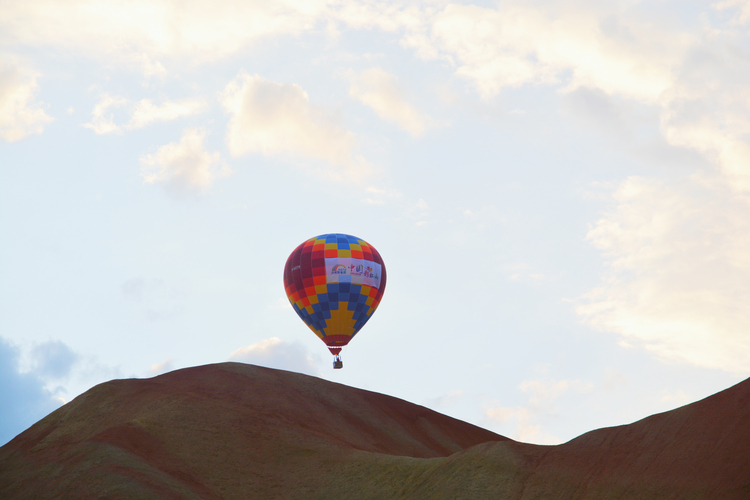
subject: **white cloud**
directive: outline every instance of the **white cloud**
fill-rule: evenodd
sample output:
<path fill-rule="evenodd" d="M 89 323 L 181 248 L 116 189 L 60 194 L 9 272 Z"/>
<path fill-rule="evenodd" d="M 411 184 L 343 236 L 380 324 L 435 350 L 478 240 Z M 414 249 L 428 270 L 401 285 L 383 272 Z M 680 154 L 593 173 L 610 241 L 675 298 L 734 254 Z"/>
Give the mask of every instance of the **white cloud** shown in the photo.
<path fill-rule="evenodd" d="M 122 133 L 123 129 L 131 130 L 141 128 L 155 122 L 175 120 L 184 117 L 200 113 L 206 110 L 208 104 L 200 99 L 185 99 L 177 101 L 165 101 L 159 105 L 154 105 L 150 99 L 143 99 L 133 104 L 127 99 L 123 97 L 104 94 L 92 111 L 92 121 L 82 126 L 92 129 L 96 134 Z M 115 123 L 114 114 L 110 112 L 111 108 L 129 107 L 131 118 L 123 127 Z"/>
<path fill-rule="evenodd" d="M 132 129 L 141 128 L 151 123 L 159 121 L 169 121 L 199 113 L 203 111 L 207 108 L 207 102 L 197 99 L 188 99 L 177 101 L 166 101 L 160 105 L 155 105 L 148 99 L 143 99 L 136 104 L 130 120 L 125 128 Z"/>
<path fill-rule="evenodd" d="M 142 54 L 141 56 L 143 76 L 146 78 L 156 77 L 164 79 L 167 75 L 167 71 L 163 65 L 158 61 L 152 61 L 150 57 L 146 54 Z"/>
<path fill-rule="evenodd" d="M 482 231 L 502 223 L 506 222 L 506 218 L 502 215 L 496 206 L 492 205 L 488 205 L 478 209 L 463 209 L 462 213 L 465 218 L 473 222 L 477 230 Z"/>
<path fill-rule="evenodd" d="M 42 133 L 45 125 L 53 120 L 41 107 L 41 103 L 34 102 L 34 94 L 37 88 L 36 76 L 6 57 L 4 62 L 0 62 L 0 138 L 9 142 L 18 141 L 30 135 Z"/>
<path fill-rule="evenodd" d="M 273 368 L 304 373 L 312 375 L 320 375 L 317 366 L 319 360 L 317 356 L 311 355 L 303 345 L 297 342 L 293 343 L 285 342 L 275 336 L 238 349 L 230 355 L 230 360 L 260 365 Z"/>
<path fill-rule="evenodd" d="M 182 2 L 174 0 L 138 0 L 127 2 L 115 0 L 73 0 L 60 3 L 53 0 L 39 0 L 32 2 L 5 2 L 0 20 L 0 41 L 5 45 L 45 46 L 80 52 L 107 62 L 130 63 L 133 69 L 157 75 L 160 71 L 156 62 L 144 68 L 143 53 L 153 60 L 165 57 L 176 58 L 189 58 L 192 64 L 221 59 L 269 36 L 296 35 L 314 28 L 316 21 L 328 9 L 326 1 L 298 2 L 294 0 L 267 2 L 222 1 L 206 2 Z"/>
<path fill-rule="evenodd" d="M 328 166 L 315 172 L 324 177 L 336 180 L 362 181 L 371 172 L 364 159 L 354 156 L 355 134 L 342 128 L 332 116 L 323 109 L 309 102 L 308 94 L 298 85 L 272 82 L 257 75 L 242 74 L 226 86 L 221 99 L 226 110 L 231 113 L 227 136 L 227 142 L 232 155 L 239 156 L 249 153 L 260 153 L 266 156 L 286 156 L 326 161 Z"/>
<path fill-rule="evenodd" d="M 358 73 L 350 73 L 351 86 L 348 94 L 374 110 L 380 118 L 395 123 L 413 136 L 420 136 L 433 121 L 428 115 L 417 110 L 406 100 L 404 93 L 395 76 L 386 72 L 380 68 L 371 68 Z"/>
<path fill-rule="evenodd" d="M 400 192 L 387 189 L 383 189 L 371 186 L 364 191 L 370 195 L 366 198 L 362 199 L 364 203 L 372 205 L 381 205 L 385 203 L 386 199 L 393 198 L 397 198 L 403 196 Z"/>
<path fill-rule="evenodd" d="M 623 182 L 614 195 L 617 206 L 599 220 L 586 236 L 608 259 L 607 270 L 601 285 L 584 296 L 576 311 L 594 328 L 619 334 L 627 343 L 644 347 L 661 358 L 737 373 L 750 373 L 750 335 L 747 330 L 750 319 L 750 211 L 750 200 L 747 195 L 730 190 L 722 183 L 699 183 L 697 177 L 683 185 L 668 186 L 658 181 L 634 177 Z"/>
<path fill-rule="evenodd" d="M 532 267 L 523 263 L 518 263 L 502 267 L 503 270 L 509 273 L 508 279 L 516 281 L 524 279 L 529 279 L 537 281 L 545 279 L 546 276 L 542 273 L 534 272 Z"/>
<path fill-rule="evenodd" d="M 268 305 L 268 309 L 276 311 L 281 310 L 292 309 L 292 306 L 289 300 L 286 296 L 283 296 L 278 298 L 276 302 Z"/>
<path fill-rule="evenodd" d="M 350 1 L 338 2 L 335 9 L 328 10 L 328 14 L 356 29 L 379 29 L 385 31 L 393 31 L 405 29 L 411 32 L 422 33 L 424 29 L 424 20 L 432 16 L 437 8 L 444 2 L 431 2 L 431 5 L 404 5 L 400 2 L 376 1 Z"/>
<path fill-rule="evenodd" d="M 737 11 L 733 21 L 738 24 L 746 24 L 750 19 L 750 0 L 724 0 L 714 4 L 714 8 L 718 10 L 733 10 L 736 6 Z"/>
<path fill-rule="evenodd" d="M 86 128 L 92 129 L 95 133 L 100 135 L 112 133 L 122 133 L 121 127 L 114 123 L 114 115 L 107 112 L 112 108 L 124 106 L 128 103 L 127 99 L 117 96 L 111 96 L 105 93 L 94 107 L 91 114 L 92 118 L 91 122 L 83 125 Z"/>
<path fill-rule="evenodd" d="M 599 88 L 611 94 L 615 93 L 648 102 L 655 102 L 672 83 L 672 72 L 688 42 L 686 37 L 651 29 L 638 20 L 620 16 L 617 20 L 619 29 L 628 35 L 623 37 L 612 36 L 612 30 L 604 30 L 596 11 L 577 9 L 543 9 L 505 3 L 496 9 L 467 5 L 450 4 L 433 19 L 429 37 L 411 39 L 408 43 L 421 53 L 444 58 L 456 65 L 456 73 L 472 81 L 484 97 L 495 95 L 504 87 L 515 87 L 530 83 L 555 84 L 569 77 L 568 90 L 583 86 Z"/>
<path fill-rule="evenodd" d="M 686 107 L 675 104 L 662 113 L 662 131 L 667 141 L 672 145 L 697 150 L 714 164 L 722 175 L 722 181 L 734 190 L 750 192 L 750 144 L 748 140 L 750 133 L 750 92 L 735 96 L 730 92 L 723 92 L 724 103 L 714 104 L 707 95 L 698 106 L 712 109 L 699 117 L 691 116 L 683 109 L 676 110 L 675 108 Z"/>
<path fill-rule="evenodd" d="M 698 151 L 717 168 L 734 189 L 750 191 L 750 92 L 747 88 L 750 72 L 741 52 L 731 48 L 748 41 L 745 33 L 718 23 L 698 31 L 681 30 L 674 24 L 660 23 L 639 3 L 615 9 L 608 5 L 584 9 L 551 3 L 544 9 L 509 2 L 495 8 L 451 4 L 424 21 L 430 26 L 425 35 L 407 42 L 421 53 L 443 58 L 455 66 L 456 74 L 471 81 L 484 98 L 492 97 L 505 88 L 533 84 L 550 85 L 568 94 L 578 90 L 591 97 L 598 96 L 597 108 L 613 96 L 631 100 L 653 107 L 660 119 L 660 131 L 669 145 Z M 719 9 L 738 9 L 739 22 L 746 23 L 749 2 L 729 0 L 714 5 Z M 621 134 L 622 130 L 610 130 L 614 134 Z"/>
<path fill-rule="evenodd" d="M 205 132 L 197 129 L 186 129 L 179 143 L 170 143 L 159 148 L 155 154 L 149 154 L 141 157 L 142 171 L 144 182 L 152 184 L 159 183 L 171 194 L 180 195 L 201 193 L 212 185 L 217 176 L 230 174 L 229 168 L 221 165 L 220 153 L 210 153 L 204 150 L 203 143 Z"/>
<path fill-rule="evenodd" d="M 151 376 L 162 374 L 174 370 L 174 364 L 173 359 L 169 358 L 159 363 L 153 364 L 150 368 L 149 372 Z"/>
<path fill-rule="evenodd" d="M 541 425 L 532 423 L 532 417 L 527 408 L 521 407 L 498 407 L 487 408 L 484 415 L 491 421 L 513 426 L 515 430 L 508 437 L 523 442 L 544 445 L 556 445 L 562 442 L 559 438 L 543 431 Z"/>
<path fill-rule="evenodd" d="M 551 410 L 553 402 L 569 390 L 579 393 L 585 393 L 590 392 L 593 388 L 593 384 L 577 380 L 558 380 L 547 379 L 543 380 L 528 380 L 521 383 L 519 387 L 523 392 L 529 395 L 529 401 L 532 406 L 539 409 L 544 408 Z"/>
<path fill-rule="evenodd" d="M 555 436 L 543 431 L 541 424 L 537 424 L 533 422 L 548 417 L 556 413 L 555 401 L 570 391 L 579 394 L 591 392 L 594 388 L 593 384 L 579 380 L 564 380 L 543 379 L 539 380 L 528 380 L 521 383 L 518 388 L 530 398 L 526 406 L 507 407 L 490 405 L 484 412 L 486 417 L 489 421 L 501 424 L 505 428 L 513 429 L 508 437 L 521 441 L 538 444 L 558 444 L 562 441 Z"/>
<path fill-rule="evenodd" d="M 430 408 L 439 410 L 448 408 L 456 404 L 457 401 L 461 399 L 464 395 L 463 390 L 452 390 L 447 393 L 437 397 L 431 398 L 425 400 L 424 405 Z"/>
<path fill-rule="evenodd" d="M 661 402 L 669 403 L 672 405 L 678 406 L 688 404 L 694 400 L 690 396 L 683 391 L 679 390 L 675 392 L 671 392 L 664 390 L 660 399 Z"/>
<path fill-rule="evenodd" d="M 414 224 L 419 227 L 426 226 L 433 223 L 435 221 L 430 220 L 429 206 L 421 197 L 417 202 L 409 205 L 404 213 L 411 219 L 414 220 Z"/>
<path fill-rule="evenodd" d="M 635 4 L 616 12 L 605 6 L 590 10 L 558 9 L 555 3 L 543 10 L 505 2 L 495 9 L 464 5 L 450 5 L 427 21 L 432 25 L 425 36 L 411 38 L 409 42 L 425 57 L 439 57 L 455 65 L 457 74 L 472 82 L 482 96 L 489 98 L 505 88 L 537 83 L 557 87 L 566 93 L 585 88 L 590 95 L 630 99 L 651 107 L 659 118 L 659 131 L 671 147 L 697 151 L 708 161 L 709 170 L 694 175 L 693 179 L 671 185 L 646 179 L 629 179 L 614 196 L 618 207 L 595 224 L 588 239 L 610 259 L 602 286 L 588 294 L 578 311 L 592 327 L 622 335 L 624 345 L 641 345 L 663 358 L 741 373 L 750 371 L 750 338 L 742 332 L 750 318 L 743 305 L 750 299 L 749 244 L 750 141 L 750 93 L 747 89 L 750 71 L 741 54 L 732 48 L 746 41 L 746 34 L 718 24 L 701 31 L 679 31 L 675 26 L 657 22 L 643 22 L 645 11 Z M 745 23 L 747 2 L 730 1 L 717 4 L 717 9 L 737 8 L 734 22 Z"/>
<path fill-rule="evenodd" d="M 605 378 L 602 383 L 601 388 L 605 391 L 615 391 L 623 387 L 627 387 L 629 382 L 627 377 L 620 371 L 616 369 L 608 368 L 605 372 Z"/>

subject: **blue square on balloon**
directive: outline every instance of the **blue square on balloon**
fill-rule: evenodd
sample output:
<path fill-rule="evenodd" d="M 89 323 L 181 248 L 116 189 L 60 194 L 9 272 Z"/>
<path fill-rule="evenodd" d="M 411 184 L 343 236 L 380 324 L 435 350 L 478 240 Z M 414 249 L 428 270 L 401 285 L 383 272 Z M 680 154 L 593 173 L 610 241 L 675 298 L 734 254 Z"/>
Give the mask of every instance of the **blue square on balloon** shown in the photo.
<path fill-rule="evenodd" d="M 345 235 L 339 235 L 336 242 L 337 244 L 338 249 L 343 249 L 347 250 L 351 248 L 350 247 L 348 239 Z"/>

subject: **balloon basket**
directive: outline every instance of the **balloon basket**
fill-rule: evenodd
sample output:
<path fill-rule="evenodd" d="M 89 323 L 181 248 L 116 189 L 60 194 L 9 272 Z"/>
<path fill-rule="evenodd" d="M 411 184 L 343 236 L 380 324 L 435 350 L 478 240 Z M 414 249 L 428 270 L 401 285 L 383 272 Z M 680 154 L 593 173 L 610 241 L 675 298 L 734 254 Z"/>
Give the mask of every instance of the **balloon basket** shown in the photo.
<path fill-rule="evenodd" d="M 333 364 L 333 368 L 335 369 L 339 369 L 343 368 L 343 362 L 340 355 L 335 355 L 334 357 Z"/>

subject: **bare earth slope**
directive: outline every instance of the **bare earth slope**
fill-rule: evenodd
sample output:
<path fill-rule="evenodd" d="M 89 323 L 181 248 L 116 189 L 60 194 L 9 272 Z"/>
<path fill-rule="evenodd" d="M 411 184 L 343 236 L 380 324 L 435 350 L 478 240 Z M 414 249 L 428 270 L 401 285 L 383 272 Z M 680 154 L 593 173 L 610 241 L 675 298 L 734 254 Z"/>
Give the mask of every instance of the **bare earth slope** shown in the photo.
<path fill-rule="evenodd" d="M 229 363 L 178 370 L 152 379 L 116 380 L 96 386 L 31 427 L 0 449 L 0 499 L 55 498 L 316 498 L 315 492 L 324 490 L 326 485 L 340 480 L 340 463 L 357 450 L 390 456 L 443 457 L 485 441 L 506 439 L 491 432 L 401 400 L 304 375 L 243 364 Z"/>
<path fill-rule="evenodd" d="M 147 380 L 118 380 L 101 384 L 49 415 L 0 449 L 0 498 L 8 500 L 34 498 L 109 498 L 392 499 L 750 499 L 750 380 L 696 403 L 624 426 L 595 430 L 560 446 L 539 446 L 520 443 L 401 400 L 299 374 L 232 362 L 180 370 Z"/>
<path fill-rule="evenodd" d="M 449 500 L 488 498 L 521 500 L 542 499 L 633 500 L 750 499 L 750 378 L 724 391 L 692 404 L 667 412 L 651 416 L 632 424 L 592 431 L 559 446 L 538 446 L 508 440 L 481 444 L 446 458 L 407 462 L 400 458 L 399 475 L 409 479 L 400 490 L 382 498 Z M 394 473 L 383 466 L 382 462 L 371 466 L 355 489 L 342 484 L 337 486 L 335 498 L 347 498 L 348 494 L 365 491 L 373 492 Z M 358 457 L 347 465 L 345 472 L 357 469 L 349 464 L 373 462 L 371 457 Z M 362 498 L 380 498 L 374 494 Z"/>

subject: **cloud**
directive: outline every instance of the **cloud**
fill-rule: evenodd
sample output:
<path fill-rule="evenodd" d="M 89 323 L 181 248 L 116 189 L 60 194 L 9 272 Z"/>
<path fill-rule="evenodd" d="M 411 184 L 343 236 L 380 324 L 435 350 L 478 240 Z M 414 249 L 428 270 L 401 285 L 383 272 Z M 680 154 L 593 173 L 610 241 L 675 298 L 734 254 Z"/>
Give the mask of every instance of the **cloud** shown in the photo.
<path fill-rule="evenodd" d="M 402 193 L 395 191 L 387 189 L 383 189 L 371 186 L 364 191 L 370 195 L 366 198 L 362 199 L 362 202 L 372 205 L 381 205 L 385 203 L 386 199 L 397 198 L 401 197 Z"/>
<path fill-rule="evenodd" d="M 512 429 L 509 437 L 521 441 L 530 443 L 551 445 L 561 443 L 560 439 L 553 435 L 543 431 L 541 424 L 534 424 L 537 420 L 556 415 L 557 409 L 554 402 L 569 392 L 584 394 L 593 390 L 593 384 L 579 380 L 564 380 L 542 379 L 540 380 L 528 380 L 521 383 L 518 388 L 528 396 L 528 404 L 524 406 L 508 407 L 490 405 L 484 411 L 486 419 Z"/>
<path fill-rule="evenodd" d="M 185 99 L 177 101 L 165 101 L 159 105 L 154 105 L 150 99 L 144 99 L 133 104 L 126 98 L 104 94 L 92 110 L 92 121 L 83 125 L 83 126 L 92 130 L 99 135 L 114 133 L 122 133 L 123 129 L 131 130 L 142 128 L 155 122 L 164 121 L 170 121 L 206 111 L 207 103 L 200 99 Z M 115 123 L 114 115 L 109 111 L 113 108 L 119 108 L 126 107 L 130 108 L 131 118 L 123 127 Z"/>
<path fill-rule="evenodd" d="M 674 42 L 665 43 L 648 23 L 639 28 L 632 23 L 633 17 L 604 17 L 599 13 L 599 34 L 589 31 L 591 44 L 600 36 L 608 38 L 597 50 L 616 49 L 636 66 L 652 75 L 652 85 L 632 85 L 626 77 L 618 85 L 593 73 L 581 81 L 580 65 L 552 65 L 549 81 L 542 78 L 545 59 L 527 61 L 533 71 L 516 83 L 540 82 L 564 86 L 567 102 L 596 116 L 599 123 L 612 125 L 610 133 L 620 134 L 630 128 L 623 113 L 629 106 L 612 97 L 631 99 L 650 106 L 659 118 L 659 130 L 665 142 L 676 150 L 696 152 L 706 163 L 685 161 L 681 168 L 693 170 L 693 175 L 673 178 L 671 182 L 635 177 L 622 181 L 612 195 L 614 208 L 603 215 L 589 231 L 587 238 L 607 259 L 601 284 L 582 298 L 576 311 L 592 327 L 621 336 L 620 345 L 643 347 L 665 361 L 680 362 L 737 373 L 750 372 L 750 340 L 744 331 L 750 319 L 745 306 L 750 296 L 747 284 L 750 277 L 748 227 L 750 200 L 750 97 L 746 83 L 750 78 L 750 69 L 733 46 L 742 34 L 718 22 L 708 30 L 686 34 L 672 30 Z M 486 73 L 488 80 L 474 79 L 490 95 L 508 84 Z M 741 22 L 745 2 L 722 2 L 717 8 L 742 7 L 733 22 Z M 654 54 L 666 55 L 662 70 L 654 70 Z M 567 85 L 558 69 L 568 67 L 572 72 Z M 655 40 L 654 50 L 640 50 L 648 40 Z M 539 47 L 523 53 L 539 54 Z"/>
<path fill-rule="evenodd" d="M 424 113 L 418 111 L 406 100 L 404 93 L 395 76 L 386 72 L 380 68 L 371 68 L 362 72 L 350 74 L 350 86 L 349 95 L 374 110 L 380 118 L 395 123 L 414 137 L 422 135 L 427 127 L 433 123 L 432 119 Z"/>
<path fill-rule="evenodd" d="M 559 438 L 543 431 L 540 424 L 534 425 L 532 422 L 532 417 L 527 409 L 523 407 L 515 407 L 511 408 L 499 407 L 493 407 L 485 410 L 485 415 L 489 420 L 513 426 L 515 430 L 509 437 L 518 441 L 529 443 L 544 445 L 556 445 L 562 442 Z"/>
<path fill-rule="evenodd" d="M 30 356 L 33 371 L 45 377 L 57 379 L 65 378 L 69 375 L 74 364 L 79 360 L 80 356 L 69 348 L 66 344 L 60 341 L 53 341 L 49 341 L 35 345 L 31 350 Z"/>
<path fill-rule="evenodd" d="M 719 19 L 704 30 L 680 30 L 676 23 L 666 24 L 658 20 L 639 3 L 617 9 L 607 6 L 584 10 L 552 2 L 543 9 L 509 2 L 496 8 L 451 4 L 424 20 L 430 28 L 421 36 L 404 41 L 426 57 L 444 59 L 454 66 L 456 74 L 470 81 L 484 98 L 490 98 L 505 89 L 529 85 L 545 85 L 556 88 L 567 97 L 563 100 L 575 113 L 586 115 L 607 126 L 610 134 L 617 136 L 630 129 L 642 135 L 643 124 L 627 123 L 636 118 L 634 102 L 649 107 L 659 119 L 660 134 L 670 146 L 695 151 L 703 155 L 734 189 L 750 192 L 750 94 L 746 83 L 750 78 L 750 70 L 741 52 L 731 48 L 746 41 L 746 35 Z M 737 12 L 734 22 L 747 23 L 748 2 L 729 0 L 715 4 L 716 9 Z"/>
<path fill-rule="evenodd" d="M 693 398 L 688 395 L 681 390 L 674 392 L 664 390 L 660 399 L 661 402 L 669 403 L 671 405 L 679 406 L 688 404 L 692 402 Z"/>
<path fill-rule="evenodd" d="M 160 183 L 168 193 L 178 196 L 183 196 L 187 194 L 199 194 L 209 189 L 216 177 L 230 174 L 228 167 L 222 166 L 219 152 L 210 153 L 204 150 L 203 143 L 205 132 L 197 129 L 185 129 L 179 143 L 170 143 L 159 148 L 155 154 L 149 154 L 141 157 L 142 173 L 145 182 L 151 184 Z"/>
<path fill-rule="evenodd" d="M 435 6 L 405 5 L 399 2 L 374 1 L 370 2 L 354 1 L 336 2 L 335 8 L 327 11 L 328 15 L 356 29 L 378 29 L 391 32 L 404 29 L 410 32 L 415 31 L 421 33 L 424 29 L 424 19 L 429 18 L 440 4 L 439 1 Z"/>
<path fill-rule="evenodd" d="M 414 48 L 454 64 L 456 74 L 472 82 L 482 97 L 491 98 L 503 89 L 532 84 L 553 86 L 568 97 L 564 100 L 575 112 L 586 114 L 607 125 L 611 134 L 619 135 L 633 126 L 624 112 L 634 107 L 623 99 L 651 106 L 659 118 L 660 133 L 670 146 L 696 151 L 709 160 L 733 189 L 750 191 L 750 95 L 746 83 L 750 78 L 750 71 L 741 52 L 731 48 L 746 38 L 742 33 L 717 21 L 708 29 L 701 31 L 681 31 L 673 24 L 658 23 L 639 3 L 616 11 L 607 6 L 594 9 L 561 8 L 554 2 L 543 9 L 504 3 L 496 9 L 452 4 L 427 19 L 429 36 L 416 39 Z M 731 0 L 715 5 L 719 10 L 739 8 L 740 22 L 746 22 L 747 2 Z M 418 44 L 428 44 L 430 50 Z"/>
<path fill-rule="evenodd" d="M 748 140 L 750 133 L 750 92 L 736 92 L 729 89 L 719 93 L 721 97 L 707 95 L 687 101 L 675 101 L 661 115 L 662 131 L 669 144 L 694 150 L 700 153 L 714 165 L 721 176 L 719 180 L 735 191 L 742 191 L 750 193 L 750 144 Z"/>
<path fill-rule="evenodd" d="M 681 185 L 670 186 L 655 180 L 631 177 L 620 185 L 613 195 L 617 205 L 602 217 L 589 231 L 587 238 L 607 258 L 607 267 L 601 284 L 581 298 L 576 311 L 591 327 L 620 335 L 627 344 L 643 347 L 662 359 L 743 374 L 750 372 L 750 336 L 747 331 L 750 318 L 750 243 L 750 200 L 746 194 L 736 192 L 719 182 L 701 182 L 701 178 L 695 177 Z"/>
<path fill-rule="evenodd" d="M 544 409 L 551 412 L 553 411 L 553 402 L 564 394 L 570 390 L 579 393 L 585 393 L 590 392 L 593 388 L 593 384 L 577 380 L 558 380 L 546 379 L 544 380 L 528 380 L 521 383 L 519 388 L 529 396 L 529 402 L 531 406 L 537 409 Z"/>
<path fill-rule="evenodd" d="M 454 405 L 459 400 L 464 396 L 463 390 L 452 390 L 447 393 L 440 396 L 434 398 L 430 398 L 425 400 L 424 405 L 430 408 L 436 409 L 438 410 L 447 408 Z"/>
<path fill-rule="evenodd" d="M 573 112 L 586 115 L 607 126 L 611 135 L 642 135 L 645 123 L 628 123 L 652 114 L 659 117 L 659 131 L 671 147 L 696 151 L 705 157 L 733 189 L 750 192 L 750 92 L 747 88 L 750 72 L 743 53 L 733 48 L 748 41 L 746 34 L 733 25 L 747 23 L 750 3 L 744 0 L 728 0 L 716 3 L 714 8 L 736 14 L 728 26 L 723 18 L 705 17 L 706 29 L 680 29 L 678 22 L 665 23 L 640 3 L 625 5 L 609 4 L 585 9 L 551 1 L 543 9 L 506 1 L 496 8 L 451 4 L 437 12 L 424 11 L 424 26 L 402 23 L 409 32 L 401 43 L 415 49 L 421 57 L 442 59 L 455 67 L 455 73 L 472 83 L 482 97 L 489 99 L 505 89 L 529 85 L 544 85 L 558 89 Z M 637 118 L 635 103 L 651 107 L 648 113 Z"/>
<path fill-rule="evenodd" d="M 155 76 L 164 79 L 167 75 L 167 71 L 163 65 L 158 61 L 152 61 L 150 57 L 146 54 L 142 54 L 141 57 L 142 65 L 142 69 L 144 77 L 148 79 Z"/>
<path fill-rule="evenodd" d="M 184 58 L 195 64 L 222 59 L 269 36 L 297 35 L 315 28 L 316 20 L 327 11 L 327 2 L 297 2 L 293 0 L 269 2 L 218 1 L 212 2 L 176 2 L 172 0 L 139 0 L 128 2 L 113 0 L 73 0 L 62 3 L 51 0 L 40 0 L 33 2 L 7 2 L 3 4 L 3 15 L 0 19 L 0 41 L 6 46 L 45 46 L 67 51 L 76 51 L 105 61 L 130 64 L 133 70 L 143 70 L 144 53 L 151 59 L 166 58 Z M 158 74 L 161 70 L 152 67 L 148 72 Z"/>
<path fill-rule="evenodd" d="M 276 311 L 281 310 L 292 309 L 292 305 L 290 304 L 289 299 L 285 296 L 283 296 L 278 298 L 276 302 L 268 305 L 268 309 Z"/>
<path fill-rule="evenodd" d="M 731 10 L 736 7 L 738 8 L 732 21 L 737 24 L 746 24 L 750 19 L 750 0 L 724 0 L 714 4 L 713 7 L 718 10 Z"/>
<path fill-rule="evenodd" d="M 174 364 L 173 359 L 169 358 L 160 363 L 157 363 L 152 365 L 149 372 L 151 376 L 162 374 L 174 370 Z"/>
<path fill-rule="evenodd" d="M 115 124 L 113 114 L 109 113 L 110 108 L 117 108 L 125 105 L 129 102 L 125 98 L 104 94 L 99 101 L 94 107 L 91 114 L 92 118 L 91 122 L 83 125 L 86 128 L 93 130 L 96 134 L 100 135 L 112 133 L 122 133 L 121 127 Z"/>
<path fill-rule="evenodd" d="M 230 360 L 255 364 L 272 368 L 298 372 L 318 376 L 319 372 L 317 365 L 319 358 L 310 354 L 302 344 L 285 342 L 278 338 L 272 337 L 234 351 L 230 356 Z"/>
<path fill-rule="evenodd" d="M 197 114 L 203 111 L 207 108 L 207 103 L 198 99 L 188 99 L 177 101 L 166 101 L 160 105 L 155 105 L 148 99 L 143 99 L 136 104 L 130 120 L 126 126 L 129 129 L 134 129 L 141 128 L 156 121 L 171 121 L 183 117 Z"/>
<path fill-rule="evenodd" d="M 425 57 L 441 58 L 454 65 L 456 74 L 469 80 L 486 99 L 507 88 L 533 84 L 557 88 L 576 112 L 589 114 L 616 136 L 631 130 L 635 137 L 650 124 L 632 122 L 640 105 L 650 110 L 641 117 L 658 116 L 658 131 L 671 148 L 699 153 L 707 162 L 683 161 L 695 174 L 667 183 L 640 177 L 625 180 L 614 194 L 616 208 L 597 221 L 587 237 L 607 260 L 602 284 L 583 298 L 577 311 L 591 327 L 621 335 L 624 344 L 642 346 L 661 358 L 739 373 L 750 371 L 750 338 L 743 332 L 750 320 L 744 306 L 750 298 L 749 236 L 750 176 L 750 93 L 747 89 L 750 71 L 741 53 L 731 48 L 747 39 L 745 34 L 719 20 L 705 30 L 681 31 L 673 23 L 643 22 L 649 15 L 637 4 L 616 12 L 605 6 L 584 12 L 551 4 L 545 10 L 506 3 L 495 9 L 451 4 L 427 20 L 432 29 L 405 42 Z M 733 9 L 734 23 L 745 23 L 747 2 L 730 1 L 717 4 L 718 9 Z"/>
<path fill-rule="evenodd" d="M 491 97 L 506 87 L 516 87 L 526 84 L 557 84 L 564 79 L 570 79 L 567 88 L 571 90 L 583 86 L 601 89 L 610 94 L 614 93 L 653 103 L 671 84 L 671 71 L 679 62 L 679 56 L 689 41 L 685 37 L 650 29 L 637 19 L 622 16 L 615 18 L 617 30 L 604 26 L 594 10 L 539 8 L 504 3 L 496 9 L 467 5 L 451 4 L 432 18 L 430 36 L 413 38 L 405 42 L 426 57 L 442 57 L 456 65 L 456 74 L 472 81 L 482 96 Z"/>
<path fill-rule="evenodd" d="M 536 281 L 543 280 L 547 277 L 543 273 L 535 272 L 533 268 L 527 264 L 523 263 L 517 263 L 509 265 L 503 267 L 503 270 L 508 273 L 508 279 L 514 281 L 530 279 Z"/>
<path fill-rule="evenodd" d="M 502 223 L 506 222 L 506 218 L 501 213 L 495 205 L 489 205 L 478 209 L 464 209 L 462 212 L 465 218 L 473 222 L 477 230 L 482 231 Z"/>
<path fill-rule="evenodd" d="M 44 389 L 44 381 L 35 373 L 22 373 L 18 372 L 19 358 L 19 350 L 0 337 L 0 447 L 15 436 L 58 407 L 59 403 L 54 399 L 51 393 Z"/>
<path fill-rule="evenodd" d="M 328 166 L 316 172 L 323 177 L 336 180 L 362 181 L 371 171 L 364 159 L 354 155 L 355 135 L 339 125 L 337 120 L 323 109 L 309 102 L 308 94 L 298 84 L 285 84 L 272 82 L 257 75 L 241 74 L 226 86 L 221 98 L 222 104 L 231 115 L 228 127 L 227 142 L 232 156 L 240 156 L 249 153 L 260 153 L 268 157 L 285 156 L 325 161 Z"/>
<path fill-rule="evenodd" d="M 42 104 L 34 101 L 34 94 L 37 88 L 36 75 L 23 68 L 8 57 L 3 57 L 4 61 L 0 61 L 0 138 L 9 142 L 15 142 L 33 134 L 42 134 L 45 125 L 54 120 L 41 108 Z"/>

